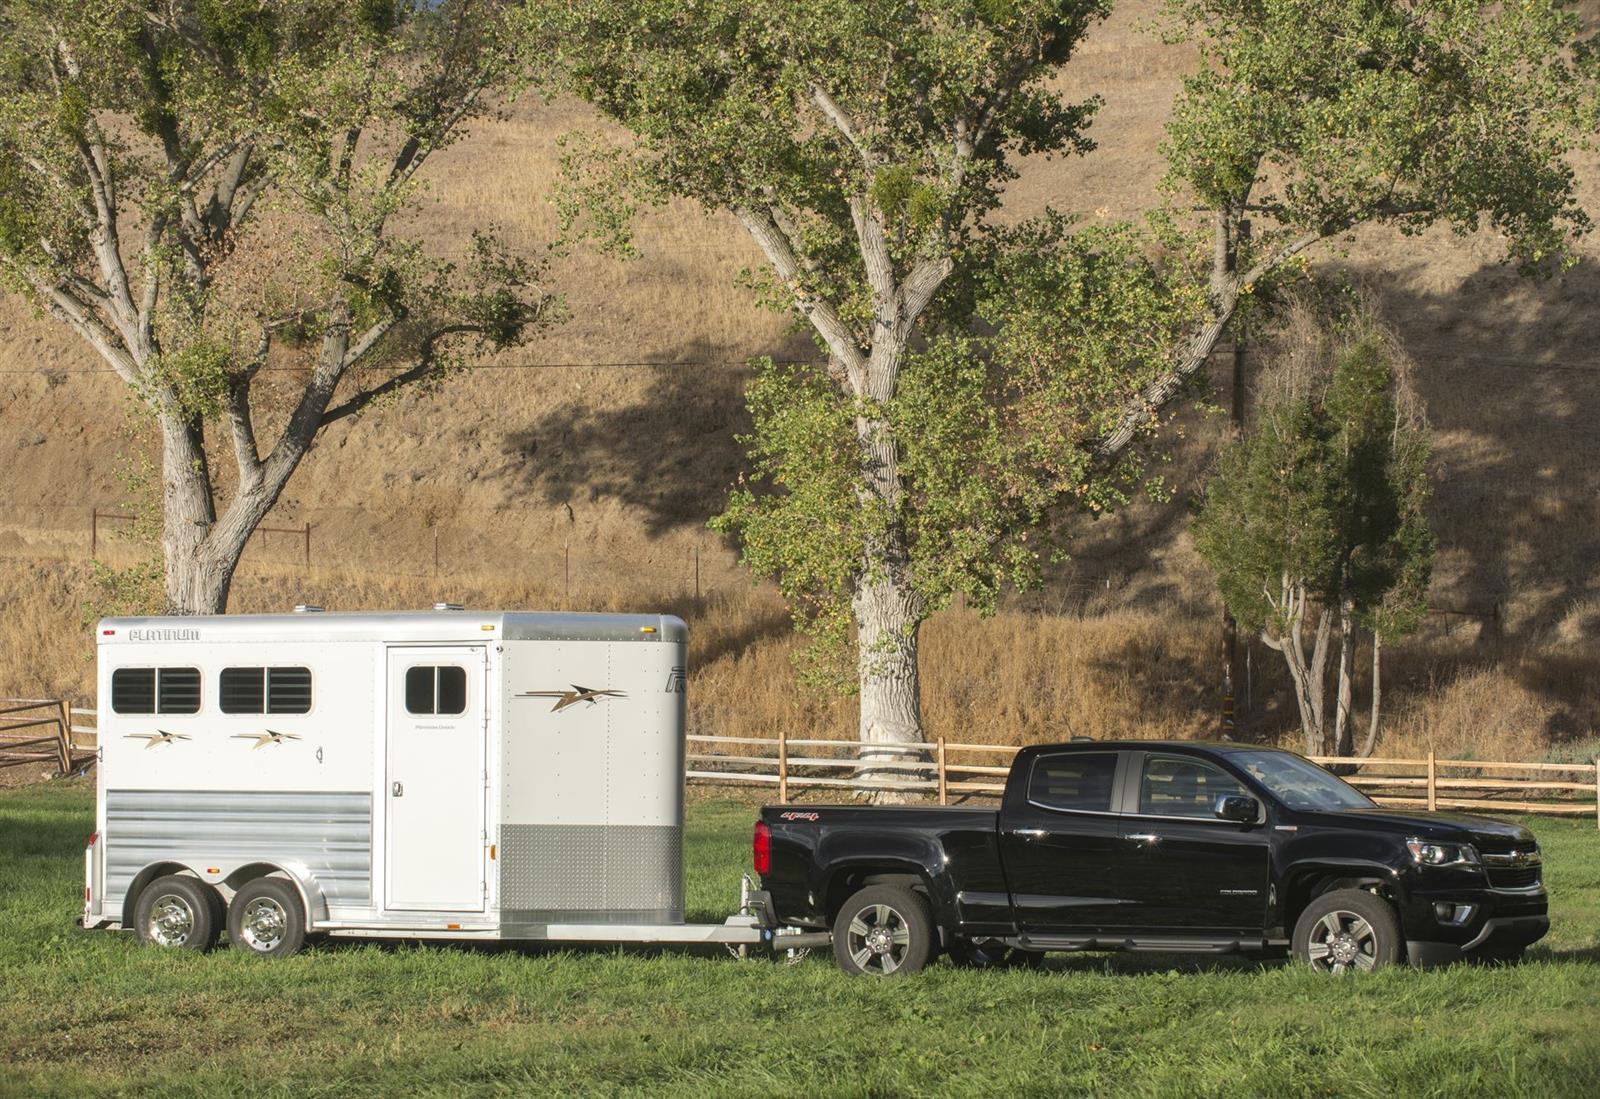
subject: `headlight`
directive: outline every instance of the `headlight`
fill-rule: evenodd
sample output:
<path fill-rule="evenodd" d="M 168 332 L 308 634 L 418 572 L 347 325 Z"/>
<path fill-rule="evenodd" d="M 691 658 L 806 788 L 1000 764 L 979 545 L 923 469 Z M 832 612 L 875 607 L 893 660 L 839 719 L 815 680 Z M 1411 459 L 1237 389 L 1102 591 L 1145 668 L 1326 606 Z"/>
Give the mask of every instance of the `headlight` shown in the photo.
<path fill-rule="evenodd" d="M 1407 841 L 1406 845 L 1414 861 L 1418 864 L 1432 866 L 1477 866 L 1480 862 L 1476 849 L 1471 844 L 1440 844 L 1413 838 Z"/>

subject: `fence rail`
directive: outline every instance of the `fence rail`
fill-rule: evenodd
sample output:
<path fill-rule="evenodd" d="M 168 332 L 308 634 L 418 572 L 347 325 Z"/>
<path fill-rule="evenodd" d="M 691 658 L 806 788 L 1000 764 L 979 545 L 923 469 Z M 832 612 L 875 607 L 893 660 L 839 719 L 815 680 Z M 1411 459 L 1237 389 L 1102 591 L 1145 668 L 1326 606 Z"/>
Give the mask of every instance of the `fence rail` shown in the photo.
<path fill-rule="evenodd" d="M 947 805 L 952 795 L 1000 795 L 1009 769 L 993 757 L 1014 755 L 1021 746 L 956 743 L 943 739 L 909 744 L 879 745 L 843 740 L 798 740 L 781 733 L 773 738 L 689 735 L 686 777 L 695 783 L 776 786 L 779 803 L 788 803 L 792 789 L 828 788 L 867 792 L 921 792 Z M 1574 816 L 1593 815 L 1600 829 L 1600 763 L 1571 764 L 1439 759 L 1432 751 L 1424 758 L 1311 757 L 1313 761 L 1343 773 L 1342 777 L 1384 805 Z M 718 749 L 722 746 L 763 751 L 756 755 Z"/>
<path fill-rule="evenodd" d="M 84 716 L 95 717 L 95 710 L 76 710 L 68 700 L 0 699 L 0 769 L 33 764 L 53 765 L 59 773 L 68 773 L 93 754 L 94 748 L 82 739 L 94 733 L 94 727 L 74 724 Z"/>

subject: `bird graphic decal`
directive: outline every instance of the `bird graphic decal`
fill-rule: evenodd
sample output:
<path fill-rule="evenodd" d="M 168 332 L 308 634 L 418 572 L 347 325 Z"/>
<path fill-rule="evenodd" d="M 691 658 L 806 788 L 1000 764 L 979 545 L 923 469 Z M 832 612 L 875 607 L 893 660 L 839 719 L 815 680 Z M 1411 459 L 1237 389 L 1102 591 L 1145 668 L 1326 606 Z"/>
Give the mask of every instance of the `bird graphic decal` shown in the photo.
<path fill-rule="evenodd" d="M 301 739 L 301 735 L 289 733 L 281 733 L 270 730 L 266 730 L 261 733 L 246 733 L 234 734 L 232 738 L 237 739 L 251 739 L 256 741 L 253 750 L 257 750 L 269 744 L 281 744 L 286 740 L 296 740 Z"/>
<path fill-rule="evenodd" d="M 131 733 L 126 735 L 126 739 L 142 739 L 147 741 L 146 746 L 147 750 L 159 744 L 171 744 L 179 740 L 187 740 L 192 739 L 189 735 L 173 733 L 158 729 L 155 733 Z"/>
<path fill-rule="evenodd" d="M 516 697 L 527 698 L 549 698 L 557 700 L 550 712 L 559 712 L 573 705 L 584 702 L 594 705 L 599 699 L 607 697 L 625 697 L 625 692 L 603 689 L 592 689 L 573 684 L 571 691 L 528 691 L 519 693 Z"/>

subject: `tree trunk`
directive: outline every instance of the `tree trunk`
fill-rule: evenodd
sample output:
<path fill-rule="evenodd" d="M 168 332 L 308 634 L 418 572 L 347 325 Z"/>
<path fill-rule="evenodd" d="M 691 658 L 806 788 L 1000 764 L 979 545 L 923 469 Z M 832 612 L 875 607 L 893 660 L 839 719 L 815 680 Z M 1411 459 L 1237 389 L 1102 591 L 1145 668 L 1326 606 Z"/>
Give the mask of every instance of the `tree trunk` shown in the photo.
<path fill-rule="evenodd" d="M 222 613 L 237 560 L 219 561 L 209 536 L 215 523 L 215 501 L 210 483 L 201 422 L 168 407 L 157 411 L 162 433 L 163 534 L 162 543 L 165 571 L 167 613 L 181 615 Z"/>
<path fill-rule="evenodd" d="M 1381 654 L 1382 646 L 1381 635 L 1375 631 L 1372 636 L 1372 690 L 1369 724 L 1366 739 L 1361 752 L 1363 758 L 1370 757 L 1375 747 L 1379 728 L 1381 696 Z"/>
<path fill-rule="evenodd" d="M 1355 643 L 1352 600 L 1346 598 L 1341 602 L 1339 614 L 1340 648 L 1337 688 L 1334 742 L 1334 755 L 1349 756 L 1353 751 L 1353 734 L 1352 710 Z"/>
<path fill-rule="evenodd" d="M 886 420 L 864 415 L 857 420 L 857 431 L 864 458 L 864 478 L 861 493 L 861 507 L 883 517 L 882 535 L 868 542 L 853 593 L 852 608 L 856 624 L 859 710 L 858 734 L 863 762 L 927 762 L 925 749 L 876 749 L 872 746 L 922 743 L 918 641 L 925 606 L 911 583 L 909 554 L 897 514 L 902 485 L 898 468 L 898 449 Z M 869 780 L 901 781 L 925 778 L 925 773 L 908 769 L 864 767 L 858 775 Z M 874 802 L 889 803 L 916 800 L 908 791 L 879 791 L 873 797 Z"/>

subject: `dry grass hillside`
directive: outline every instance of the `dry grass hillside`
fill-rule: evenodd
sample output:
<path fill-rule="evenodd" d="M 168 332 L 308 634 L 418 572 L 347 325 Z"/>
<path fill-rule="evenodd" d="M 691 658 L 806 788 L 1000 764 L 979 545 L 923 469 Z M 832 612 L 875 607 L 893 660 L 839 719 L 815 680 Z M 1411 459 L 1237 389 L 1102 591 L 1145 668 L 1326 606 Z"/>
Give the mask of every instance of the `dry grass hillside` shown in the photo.
<path fill-rule="evenodd" d="M 724 731 L 776 725 L 845 734 L 849 704 L 797 691 L 788 660 L 794 644 L 780 606 L 739 570 L 729 547 L 704 530 L 738 468 L 745 359 L 811 353 L 782 318 L 758 310 L 732 280 L 757 254 L 732 221 L 679 204 L 647 216 L 631 263 L 580 250 L 555 261 L 553 272 L 573 319 L 535 344 L 487 361 L 441 390 L 333 428 L 296 478 L 269 525 L 312 528 L 310 570 L 297 566 L 305 546 L 296 534 L 267 532 L 251 546 L 234 607 L 278 610 L 304 598 L 339 607 L 420 605 L 444 597 L 515 606 L 667 606 L 694 622 L 696 722 Z M 1592 648 L 1600 607 L 1600 391 L 1600 241 L 1571 272 L 1548 282 L 1524 281 L 1499 263 L 1496 240 L 1366 233 L 1324 259 L 1366 278 L 1418 363 L 1417 379 L 1437 432 L 1439 570 L 1432 601 L 1442 609 L 1496 613 L 1492 619 L 1442 615 L 1395 656 L 1389 745 L 1535 755 L 1590 737 L 1600 714 L 1600 667 Z M 1083 733 L 1201 733 L 1212 727 L 1216 597 L 1188 539 L 1183 500 L 1141 505 L 1076 532 L 1077 558 L 1052 584 L 987 623 L 958 610 L 932 622 L 925 651 L 929 723 L 935 731 L 979 729 L 991 741 Z M 86 350 L 13 298 L 0 298 L 0 563 L 0 692 L 89 694 L 89 637 L 80 620 L 99 597 L 88 564 L 92 511 L 136 507 L 120 472 L 150 453 L 148 434 L 123 393 Z M 1028 164 L 1013 188 L 1007 218 L 1057 206 L 1092 220 L 1132 215 L 1155 200 L 1162 126 L 1191 53 L 1161 44 L 1145 27 L 1153 2 L 1123 3 L 1073 64 L 1063 91 L 1105 97 L 1090 156 Z M 432 201 L 418 226 L 446 252 L 489 223 L 530 252 L 543 250 L 556 231 L 548 195 L 562 132 L 599 123 L 581 104 L 526 100 L 431 166 Z M 1170 471 L 1181 488 L 1205 470 L 1222 428 L 1214 418 L 1190 413 Z M 1276 671 L 1258 649 L 1255 727 L 1268 736 L 1285 727 L 1273 706 Z M 97 519 L 99 555 L 126 561 L 139 551 L 114 539 L 125 520 Z M 1579 164 L 1588 206 L 1600 212 L 1600 164 Z"/>

